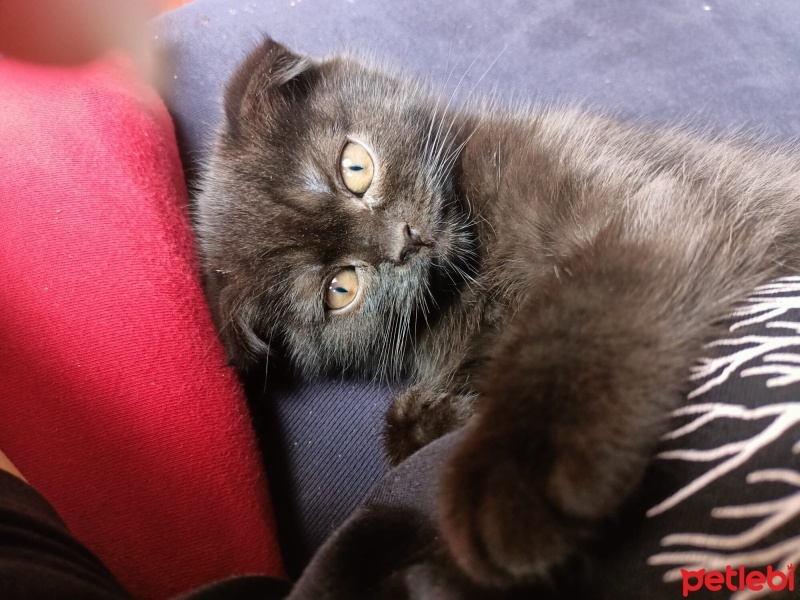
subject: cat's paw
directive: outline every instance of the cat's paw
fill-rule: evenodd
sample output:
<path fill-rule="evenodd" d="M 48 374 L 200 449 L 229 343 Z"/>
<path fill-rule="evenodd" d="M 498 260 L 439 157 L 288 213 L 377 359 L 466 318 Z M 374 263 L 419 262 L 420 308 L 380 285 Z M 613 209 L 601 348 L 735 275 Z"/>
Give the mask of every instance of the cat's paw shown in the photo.
<path fill-rule="evenodd" d="M 397 465 L 419 449 L 438 438 L 466 423 L 471 413 L 473 398 L 430 389 L 424 386 L 413 386 L 395 397 L 387 413 L 383 437 L 385 451 L 391 465 Z"/>
<path fill-rule="evenodd" d="M 484 586 L 509 587 L 515 584 L 549 582 L 555 571 L 566 564 L 591 538 L 598 522 L 593 519 L 568 514 L 562 505 L 557 474 L 548 465 L 548 456 L 541 456 L 541 462 L 528 460 L 529 455 L 508 442 L 508 438 L 484 436 L 474 422 L 469 428 L 463 442 L 455 449 L 443 471 L 439 492 L 439 518 L 445 540 L 457 564 L 471 579 Z"/>

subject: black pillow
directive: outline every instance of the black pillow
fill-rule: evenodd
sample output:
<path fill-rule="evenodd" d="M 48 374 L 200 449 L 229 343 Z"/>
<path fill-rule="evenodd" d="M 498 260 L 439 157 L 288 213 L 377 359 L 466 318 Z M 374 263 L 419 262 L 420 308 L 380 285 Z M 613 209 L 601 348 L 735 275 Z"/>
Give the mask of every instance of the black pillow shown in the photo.
<path fill-rule="evenodd" d="M 435 494 L 440 471 L 461 433 L 457 431 L 427 446 L 393 470 L 378 484 L 359 510 L 320 549 L 290 595 L 288 600 L 313 600 L 323 589 L 331 600 L 372 597 L 371 590 L 383 590 L 376 597 L 512 600 L 520 598 L 601 600 L 632 599 L 667 600 L 680 597 L 744 599 L 762 596 L 792 598 L 800 589 L 795 572 L 800 566 L 800 345 L 800 277 L 790 277 L 760 288 L 736 313 L 728 333 L 707 348 L 707 357 L 695 369 L 689 405 L 675 412 L 671 427 L 639 493 L 581 560 L 575 560 L 555 575 L 555 585 L 486 593 L 472 585 L 446 558 L 437 528 Z"/>

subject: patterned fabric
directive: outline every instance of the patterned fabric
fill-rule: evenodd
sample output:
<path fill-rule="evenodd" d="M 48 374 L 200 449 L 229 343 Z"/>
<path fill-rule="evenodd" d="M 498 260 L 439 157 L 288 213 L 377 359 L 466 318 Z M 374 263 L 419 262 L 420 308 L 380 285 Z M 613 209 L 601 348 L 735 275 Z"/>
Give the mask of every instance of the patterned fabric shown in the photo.
<path fill-rule="evenodd" d="M 785 571 L 788 565 L 800 565 L 800 375 L 800 277 L 787 277 L 760 288 L 733 314 L 729 334 L 709 346 L 710 354 L 691 373 L 696 386 L 689 396 L 691 403 L 675 412 L 676 427 L 667 435 L 658 459 L 684 474 L 684 483 L 647 512 L 648 517 L 668 520 L 670 533 L 660 539 L 660 551 L 650 556 L 647 562 L 662 571 L 665 582 L 682 580 L 681 569 L 693 571 L 700 569 L 725 571 L 727 565 L 764 569 L 768 566 Z M 768 595 L 769 587 L 762 592 L 744 591 L 731 595 L 732 600 L 744 600 Z"/>

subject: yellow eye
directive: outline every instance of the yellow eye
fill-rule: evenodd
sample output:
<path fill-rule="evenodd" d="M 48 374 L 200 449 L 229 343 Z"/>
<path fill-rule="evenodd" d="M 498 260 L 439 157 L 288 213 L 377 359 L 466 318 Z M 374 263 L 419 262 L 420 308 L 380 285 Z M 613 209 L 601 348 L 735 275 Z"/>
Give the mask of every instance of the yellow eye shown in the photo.
<path fill-rule="evenodd" d="M 326 291 L 325 303 L 327 307 L 334 310 L 344 308 L 352 303 L 358 294 L 359 284 L 358 277 L 354 268 L 350 267 L 339 271 L 330 282 Z"/>
<path fill-rule="evenodd" d="M 366 192 L 372 183 L 374 170 L 372 158 L 365 148 L 359 144 L 354 142 L 348 142 L 345 146 L 341 154 L 340 165 L 343 183 L 347 189 L 354 193 L 360 195 Z"/>

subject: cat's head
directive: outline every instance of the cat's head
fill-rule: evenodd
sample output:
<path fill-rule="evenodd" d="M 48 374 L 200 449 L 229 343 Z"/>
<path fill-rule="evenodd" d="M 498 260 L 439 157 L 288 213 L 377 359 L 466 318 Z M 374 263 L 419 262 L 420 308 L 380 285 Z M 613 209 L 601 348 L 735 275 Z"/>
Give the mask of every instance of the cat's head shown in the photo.
<path fill-rule="evenodd" d="M 249 56 L 228 85 L 224 101 L 226 120 L 204 174 L 194 214 L 209 303 L 232 363 L 244 369 L 279 345 L 305 373 L 349 372 L 373 375 L 395 375 L 402 369 L 417 332 L 436 318 L 437 306 L 453 294 L 474 251 L 468 212 L 455 192 L 453 180 L 460 145 L 467 135 L 465 124 L 434 100 L 423 87 L 342 57 L 318 63 L 296 55 L 269 39 Z"/>

